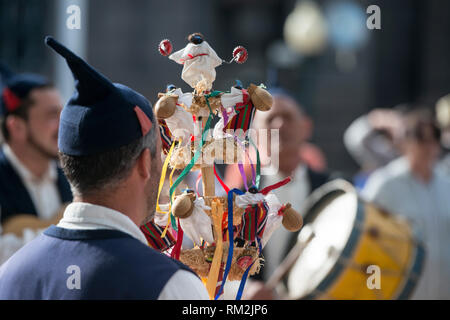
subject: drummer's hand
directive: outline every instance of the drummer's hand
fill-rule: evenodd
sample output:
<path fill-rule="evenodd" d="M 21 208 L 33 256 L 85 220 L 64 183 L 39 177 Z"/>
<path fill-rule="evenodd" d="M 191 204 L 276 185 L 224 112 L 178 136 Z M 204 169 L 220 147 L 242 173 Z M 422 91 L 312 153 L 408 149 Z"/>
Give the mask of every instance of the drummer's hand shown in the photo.
<path fill-rule="evenodd" d="M 249 281 L 246 286 L 246 288 L 243 294 L 243 299 L 246 300 L 272 300 L 276 299 L 275 294 L 273 290 L 269 289 L 265 286 L 264 282 L 260 281 Z"/>

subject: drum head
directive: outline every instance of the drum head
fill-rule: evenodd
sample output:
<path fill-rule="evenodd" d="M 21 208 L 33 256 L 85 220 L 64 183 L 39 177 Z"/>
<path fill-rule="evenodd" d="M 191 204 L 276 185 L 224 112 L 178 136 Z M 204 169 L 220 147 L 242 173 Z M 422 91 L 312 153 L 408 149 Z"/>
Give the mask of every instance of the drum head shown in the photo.
<path fill-rule="evenodd" d="M 302 241 L 305 237 L 304 233 L 312 231 L 314 233 L 314 237 L 306 246 L 301 254 L 293 266 L 287 278 L 287 287 L 290 299 L 299 299 L 304 298 L 311 294 L 324 283 L 333 270 L 349 240 L 351 234 L 354 227 L 358 209 L 358 197 L 355 190 L 352 185 L 345 181 L 341 180 L 335 180 L 324 185 L 311 194 L 307 201 L 305 211 L 307 219 L 305 225 L 309 227 L 299 233 L 298 241 Z"/>

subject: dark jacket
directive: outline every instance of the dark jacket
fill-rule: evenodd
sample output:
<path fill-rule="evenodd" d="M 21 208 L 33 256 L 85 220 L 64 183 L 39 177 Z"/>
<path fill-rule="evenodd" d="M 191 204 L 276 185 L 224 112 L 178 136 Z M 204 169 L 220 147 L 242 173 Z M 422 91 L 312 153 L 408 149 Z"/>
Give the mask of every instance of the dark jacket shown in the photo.
<path fill-rule="evenodd" d="M 26 188 L 22 180 L 6 157 L 1 146 L 0 149 L 0 223 L 2 223 L 8 218 L 17 214 L 29 214 L 37 216 L 37 212 L 31 197 Z M 72 200 L 72 195 L 70 186 L 62 170 L 58 167 L 57 172 L 57 187 L 62 203 L 71 202 Z"/>

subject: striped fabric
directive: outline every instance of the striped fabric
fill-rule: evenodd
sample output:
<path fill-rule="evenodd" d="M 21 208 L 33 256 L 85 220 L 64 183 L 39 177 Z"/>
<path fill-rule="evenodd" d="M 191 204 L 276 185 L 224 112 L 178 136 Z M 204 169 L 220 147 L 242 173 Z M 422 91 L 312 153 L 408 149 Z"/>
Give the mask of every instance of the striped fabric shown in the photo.
<path fill-rule="evenodd" d="M 244 133 L 249 129 L 256 109 L 254 107 L 250 99 L 247 91 L 243 88 L 243 103 L 236 104 L 235 108 L 236 114 L 224 127 L 223 131 L 226 132 L 226 130 L 233 130 L 235 131 L 239 129 L 243 130 Z"/>
<path fill-rule="evenodd" d="M 222 228 L 223 241 L 225 242 L 229 240 L 228 237 L 229 239 L 228 227 L 226 226 Z M 234 239 L 240 234 L 242 226 L 242 224 L 241 224 L 237 226 L 233 226 L 233 231 Z"/>
<path fill-rule="evenodd" d="M 172 135 L 164 119 L 158 119 L 159 126 L 161 139 L 162 144 L 161 146 L 164 153 L 164 155 L 168 153 L 173 141 L 172 139 Z"/>
<path fill-rule="evenodd" d="M 242 225 L 239 237 L 244 240 L 252 242 L 255 241 L 256 237 L 261 238 L 264 232 L 267 220 L 268 211 L 268 207 L 266 201 L 259 203 L 255 205 L 249 205 L 246 209 L 242 218 Z"/>
<path fill-rule="evenodd" d="M 157 225 L 152 221 L 140 227 L 141 230 L 144 234 L 150 247 L 151 247 L 158 251 L 162 252 L 172 247 L 176 242 L 172 235 L 168 231 L 163 239 L 161 235 L 163 231 L 163 229 Z"/>

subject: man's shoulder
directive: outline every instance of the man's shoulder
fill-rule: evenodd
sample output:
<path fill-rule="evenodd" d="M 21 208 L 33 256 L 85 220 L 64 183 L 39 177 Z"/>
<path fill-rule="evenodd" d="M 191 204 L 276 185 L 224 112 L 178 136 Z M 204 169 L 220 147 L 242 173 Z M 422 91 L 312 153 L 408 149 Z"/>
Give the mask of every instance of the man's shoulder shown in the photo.
<path fill-rule="evenodd" d="M 373 180 L 378 180 L 383 183 L 387 184 L 391 184 L 401 180 L 407 178 L 409 174 L 409 168 L 407 160 L 402 157 L 392 161 L 385 166 L 374 171 L 369 178 Z"/>
<path fill-rule="evenodd" d="M 3 149 L 3 145 L 0 145 L 0 176 L 2 176 L 10 172 L 12 168 L 12 167 L 10 163 L 4 153 Z"/>
<path fill-rule="evenodd" d="M 137 291 L 144 294 L 149 287 L 159 287 L 161 291 L 166 285 L 170 279 L 177 275 L 182 277 L 184 281 L 180 282 L 176 281 L 179 286 L 182 282 L 186 291 L 192 290 L 188 287 L 195 284 L 192 279 L 195 277 L 200 283 L 200 280 L 192 270 L 177 260 L 173 259 L 165 254 L 155 250 L 148 246 L 133 238 L 124 238 L 119 241 L 121 244 L 115 254 L 114 252 L 115 259 L 108 269 L 110 273 L 114 277 L 122 277 L 126 274 L 127 284 L 132 284 Z"/>
<path fill-rule="evenodd" d="M 77 230 L 61 228 L 53 225 L 44 232 L 45 239 L 55 242 L 61 251 L 66 247 L 78 247 L 86 252 L 80 252 L 80 255 L 89 254 L 91 250 L 97 252 L 111 261 L 111 266 L 117 266 L 124 263 L 127 267 L 132 266 L 131 262 L 135 262 L 134 266 L 146 265 L 150 264 L 154 266 L 162 265 L 168 269 L 178 269 L 179 265 L 175 261 L 164 254 L 157 251 L 128 234 L 118 230 L 105 229 L 89 230 Z M 62 241 L 58 244 L 58 239 Z M 72 243 L 74 240 L 79 242 Z"/>
<path fill-rule="evenodd" d="M 408 165 L 405 158 L 401 158 L 394 160 L 384 167 L 377 169 L 370 175 L 364 188 L 362 191 L 362 195 L 366 200 L 373 201 L 380 197 L 384 197 L 387 195 L 394 195 L 399 190 L 403 190 L 403 187 L 409 176 Z"/>

